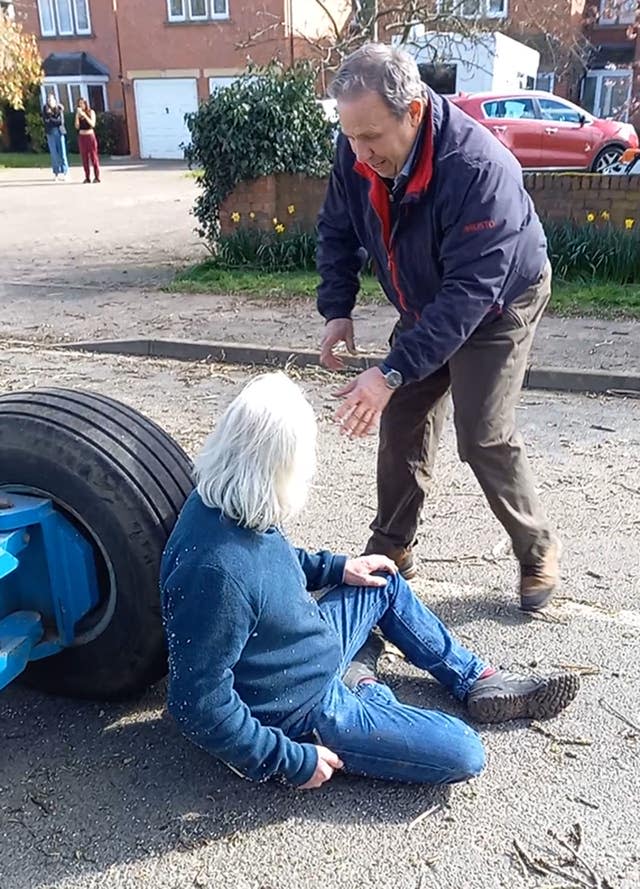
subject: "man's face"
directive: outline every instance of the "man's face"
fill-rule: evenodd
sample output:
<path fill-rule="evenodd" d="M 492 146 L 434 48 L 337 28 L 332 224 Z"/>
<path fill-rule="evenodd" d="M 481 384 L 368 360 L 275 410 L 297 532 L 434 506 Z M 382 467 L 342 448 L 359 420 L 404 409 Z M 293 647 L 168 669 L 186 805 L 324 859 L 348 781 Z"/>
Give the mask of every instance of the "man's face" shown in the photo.
<path fill-rule="evenodd" d="M 405 114 L 400 118 L 394 115 L 381 97 L 375 92 L 365 92 L 353 97 L 339 99 L 337 105 L 342 131 L 348 139 L 358 160 L 365 163 L 381 176 L 387 178 L 394 178 L 401 170 L 412 148 L 424 112 L 424 102 L 418 99 L 411 102 Z"/>

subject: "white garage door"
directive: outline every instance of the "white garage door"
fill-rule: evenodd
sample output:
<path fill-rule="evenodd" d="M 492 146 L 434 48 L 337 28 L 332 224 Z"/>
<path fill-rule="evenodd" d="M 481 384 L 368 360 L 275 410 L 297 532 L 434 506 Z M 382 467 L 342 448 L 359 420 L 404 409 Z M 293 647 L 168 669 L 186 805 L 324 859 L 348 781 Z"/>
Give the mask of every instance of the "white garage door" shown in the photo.
<path fill-rule="evenodd" d="M 140 79 L 134 81 L 134 87 L 141 158 L 178 159 L 184 157 L 180 144 L 189 142 L 189 132 L 184 121 L 185 114 L 196 111 L 198 107 L 197 88 L 196 80 L 189 78 L 172 79 L 168 78 Z"/>

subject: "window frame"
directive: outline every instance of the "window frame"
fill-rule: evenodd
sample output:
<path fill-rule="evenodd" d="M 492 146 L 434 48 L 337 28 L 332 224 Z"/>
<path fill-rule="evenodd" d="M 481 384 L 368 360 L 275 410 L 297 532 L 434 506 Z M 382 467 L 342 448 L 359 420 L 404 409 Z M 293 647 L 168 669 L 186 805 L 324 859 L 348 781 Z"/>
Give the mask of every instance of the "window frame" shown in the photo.
<path fill-rule="evenodd" d="M 604 27 L 627 27 L 635 24 L 636 18 L 636 10 L 633 8 L 635 4 L 630 0 L 631 10 L 630 18 L 626 20 L 626 12 L 622 10 L 621 5 L 624 0 L 620 0 L 620 4 L 617 8 L 612 6 L 612 1 L 614 4 L 617 0 L 600 0 L 599 7 L 599 12 L 598 25 Z"/>
<path fill-rule="evenodd" d="M 202 16 L 192 14 L 192 4 L 193 0 L 180 0 L 182 7 L 182 15 L 173 14 L 171 10 L 171 0 L 167 0 L 167 19 L 168 23 L 200 23 L 212 21 L 222 21 L 230 19 L 229 6 L 229 0 L 224 0 L 225 8 L 224 12 L 215 12 L 214 4 L 215 0 L 205 0 L 206 13 Z"/>
<path fill-rule="evenodd" d="M 465 0 L 437 0 L 437 7 L 439 12 L 445 14 L 453 14 L 463 19 L 471 21 L 487 19 L 496 21 L 507 19 L 509 14 L 509 0 L 502 0 L 502 10 L 498 12 L 490 11 L 490 0 L 475 0 L 477 7 L 477 12 L 470 13 L 470 12 L 465 13 L 464 8 Z"/>
<path fill-rule="evenodd" d="M 88 101 L 88 86 L 102 87 L 104 111 L 109 111 L 108 93 L 107 86 L 109 78 L 105 76 L 81 76 L 63 76 L 45 77 L 40 87 L 42 104 L 46 103 L 46 96 L 52 89 L 55 93 L 58 101 L 63 103 L 66 112 L 75 110 L 75 105 L 72 105 L 70 86 L 79 87 L 81 97 Z M 65 87 L 63 99 L 60 98 L 61 87 Z"/>
<path fill-rule="evenodd" d="M 86 10 L 87 24 L 87 28 L 80 28 L 78 21 L 78 14 L 77 5 L 80 0 L 37 0 L 38 15 L 40 27 L 41 38 L 69 37 L 80 36 L 87 36 L 92 34 L 92 27 L 90 5 L 90 0 L 84 0 Z M 59 4 L 65 1 L 69 6 L 71 22 L 71 30 L 67 30 L 63 31 L 60 24 L 60 19 Z M 52 30 L 45 30 L 42 13 L 42 8 L 45 4 L 51 12 Z"/>

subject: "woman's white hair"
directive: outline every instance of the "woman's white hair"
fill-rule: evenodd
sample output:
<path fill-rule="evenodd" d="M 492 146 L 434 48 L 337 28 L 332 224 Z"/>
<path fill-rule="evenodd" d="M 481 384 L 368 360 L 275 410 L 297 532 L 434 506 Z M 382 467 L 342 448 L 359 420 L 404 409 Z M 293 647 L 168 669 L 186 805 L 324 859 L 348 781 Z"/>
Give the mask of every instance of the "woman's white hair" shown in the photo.
<path fill-rule="evenodd" d="M 297 514 L 305 504 L 316 465 L 316 422 L 313 410 L 300 388 L 281 371 L 261 375 L 252 380 L 230 404 L 207 439 L 195 462 L 195 473 L 198 492 L 206 506 L 219 508 L 226 516 L 246 527 L 262 532 L 273 526 L 281 527 L 287 519 Z"/>

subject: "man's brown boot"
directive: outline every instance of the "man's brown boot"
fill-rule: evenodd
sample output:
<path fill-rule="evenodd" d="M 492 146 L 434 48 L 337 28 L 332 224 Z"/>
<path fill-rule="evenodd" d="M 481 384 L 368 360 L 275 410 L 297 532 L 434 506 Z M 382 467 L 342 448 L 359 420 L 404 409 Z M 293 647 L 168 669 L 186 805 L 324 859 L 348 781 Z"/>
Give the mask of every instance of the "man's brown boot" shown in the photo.
<path fill-rule="evenodd" d="M 560 547 L 555 541 L 547 550 L 540 561 L 533 565 L 521 565 L 520 598 L 520 610 L 531 612 L 541 610 L 548 603 L 559 583 L 559 569 Z"/>
<path fill-rule="evenodd" d="M 404 547 L 390 546 L 389 544 L 381 545 L 378 539 L 372 536 L 367 543 L 364 551 L 364 555 L 378 554 L 385 555 L 395 562 L 401 575 L 407 580 L 413 579 L 417 574 L 417 568 L 414 559 L 411 545 Z"/>

